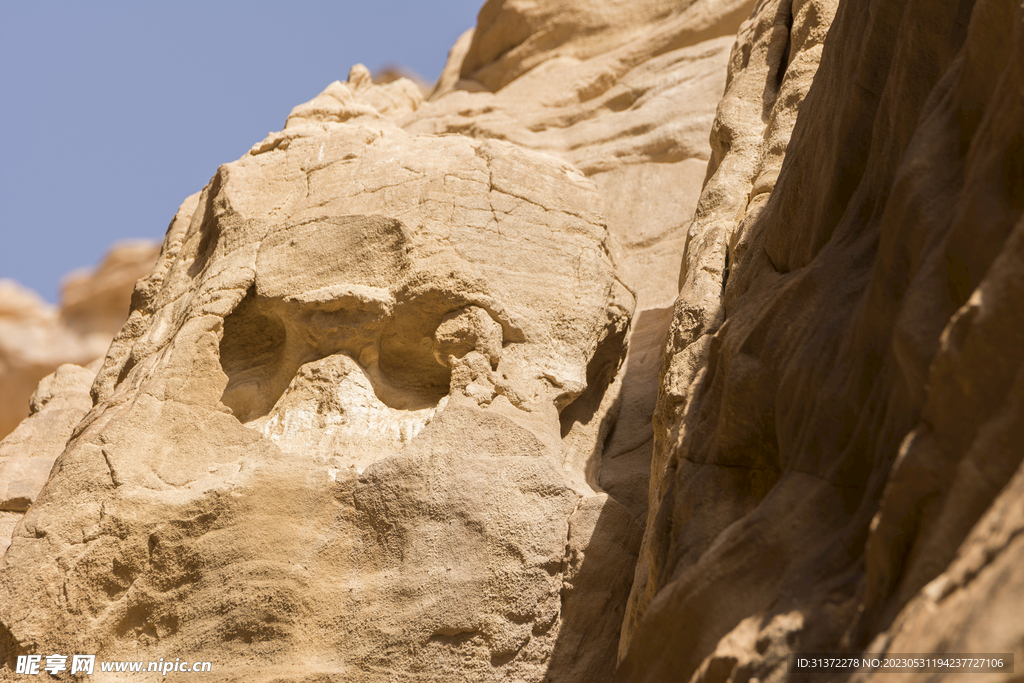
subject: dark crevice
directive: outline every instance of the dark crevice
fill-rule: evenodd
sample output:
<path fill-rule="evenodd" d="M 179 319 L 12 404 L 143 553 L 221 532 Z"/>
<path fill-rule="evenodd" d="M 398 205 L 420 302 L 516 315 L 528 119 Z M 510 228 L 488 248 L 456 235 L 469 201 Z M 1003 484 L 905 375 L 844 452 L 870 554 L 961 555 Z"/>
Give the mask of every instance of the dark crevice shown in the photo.
<path fill-rule="evenodd" d="M 204 210 L 203 217 L 200 227 L 200 242 L 197 249 L 195 258 L 187 270 L 189 277 L 194 278 L 204 270 L 217 245 L 219 234 L 219 223 L 215 214 L 215 198 L 219 194 L 222 183 L 222 171 L 218 170 L 200 199 L 200 203 Z"/>
<path fill-rule="evenodd" d="M 137 364 L 137 360 L 133 354 L 129 354 L 118 374 L 115 386 L 119 385 L 124 382 L 130 372 L 135 366 Z"/>
<path fill-rule="evenodd" d="M 588 424 L 597 411 L 607 390 L 625 357 L 626 349 L 626 340 L 630 326 L 621 324 L 621 318 L 610 311 L 608 323 L 605 330 L 604 336 L 598 344 L 594 354 L 588 364 L 586 373 L 587 387 L 576 399 L 562 410 L 560 418 L 561 426 L 561 436 L 564 440 L 576 423 Z"/>
<path fill-rule="evenodd" d="M 792 47 L 793 10 L 791 2 L 784 2 L 779 7 L 772 26 L 772 35 L 766 58 L 769 70 L 762 95 L 762 120 L 767 123 L 770 118 L 787 71 Z"/>
<path fill-rule="evenodd" d="M 793 17 L 791 9 L 787 12 L 786 21 L 786 40 L 775 75 L 775 88 L 777 92 L 780 89 L 788 69 L 790 54 L 792 47 L 792 37 Z"/>
<path fill-rule="evenodd" d="M 265 315 L 258 305 L 253 287 L 234 310 L 224 320 L 224 330 L 220 346 L 220 362 L 228 381 L 220 400 L 243 423 L 267 414 L 285 390 L 294 373 L 282 377 L 286 333 L 285 328 L 279 319 Z"/>

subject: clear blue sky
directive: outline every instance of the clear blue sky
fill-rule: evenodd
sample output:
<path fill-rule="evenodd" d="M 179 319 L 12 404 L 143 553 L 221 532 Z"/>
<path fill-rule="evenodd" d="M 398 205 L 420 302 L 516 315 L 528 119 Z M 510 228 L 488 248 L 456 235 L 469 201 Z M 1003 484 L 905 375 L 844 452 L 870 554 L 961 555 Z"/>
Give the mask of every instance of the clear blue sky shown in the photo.
<path fill-rule="evenodd" d="M 314 97 L 333 80 L 344 80 L 351 65 L 360 61 L 373 70 L 395 63 L 431 82 L 437 78 L 451 46 L 462 31 L 473 26 L 482 0 L 295 0 L 285 3 L 227 0 L 126 1 L 0 0 L 0 127 L 6 136 L 0 151 L 0 277 L 14 278 L 55 302 L 60 278 L 71 270 L 96 264 L 113 241 L 136 238 L 161 239 L 181 200 L 203 187 L 221 163 L 237 159 L 270 131 L 280 130 L 291 107 Z"/>

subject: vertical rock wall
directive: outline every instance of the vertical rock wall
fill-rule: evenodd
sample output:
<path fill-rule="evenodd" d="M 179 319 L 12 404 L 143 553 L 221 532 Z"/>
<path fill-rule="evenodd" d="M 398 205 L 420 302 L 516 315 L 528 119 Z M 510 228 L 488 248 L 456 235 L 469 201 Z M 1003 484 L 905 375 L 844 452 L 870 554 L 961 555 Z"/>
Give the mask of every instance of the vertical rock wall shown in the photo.
<path fill-rule="evenodd" d="M 1021 652 L 1024 645 L 1020 485 L 1024 327 L 1021 314 L 1024 165 L 1022 89 L 1024 12 L 1017 2 L 896 2 L 840 3 L 807 98 L 800 104 L 808 66 L 831 8 L 823 2 L 761 3 L 734 49 L 732 81 L 715 122 L 713 167 L 691 230 L 659 404 L 660 467 L 624 637 L 621 679 L 634 681 L 786 679 L 789 651 Z M 787 125 L 799 103 L 799 113 L 778 178 L 774 178 Z"/>

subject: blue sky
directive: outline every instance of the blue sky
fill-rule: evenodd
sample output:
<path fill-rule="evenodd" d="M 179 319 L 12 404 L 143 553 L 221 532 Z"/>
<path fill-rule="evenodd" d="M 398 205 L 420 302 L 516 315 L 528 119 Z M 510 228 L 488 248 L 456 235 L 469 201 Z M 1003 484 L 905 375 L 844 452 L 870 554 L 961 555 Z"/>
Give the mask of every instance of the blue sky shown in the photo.
<path fill-rule="evenodd" d="M 224 0 L 49 2 L 0 0 L 0 126 L 6 137 L 0 152 L 0 277 L 14 278 L 55 302 L 61 277 L 76 268 L 94 266 L 113 241 L 136 238 L 161 239 L 181 200 L 204 186 L 220 164 L 238 158 L 269 132 L 281 129 L 291 107 L 312 98 L 333 80 L 344 80 L 351 65 L 360 61 L 373 70 L 395 63 L 431 82 L 439 75 L 450 47 L 461 32 L 473 26 L 482 0 L 357 0 L 272 2 Z"/>

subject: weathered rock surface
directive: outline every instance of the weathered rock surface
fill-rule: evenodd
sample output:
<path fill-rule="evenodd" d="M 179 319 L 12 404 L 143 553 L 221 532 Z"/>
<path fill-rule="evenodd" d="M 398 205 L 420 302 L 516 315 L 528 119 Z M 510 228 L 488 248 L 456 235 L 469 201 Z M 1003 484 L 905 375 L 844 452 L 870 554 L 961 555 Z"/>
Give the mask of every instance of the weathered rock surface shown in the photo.
<path fill-rule="evenodd" d="M 565 158 L 596 183 L 604 201 L 604 213 L 609 231 L 623 251 L 619 262 L 636 291 L 640 313 L 634 318 L 625 370 L 609 391 L 625 409 L 616 419 L 603 421 L 601 487 L 629 508 L 639 522 L 646 517 L 649 462 L 654 440 L 650 419 L 672 303 L 678 291 L 679 260 L 710 155 L 708 134 L 726 79 L 726 66 L 735 31 L 754 5 L 750 0 L 700 1 L 687 3 L 555 2 L 487 2 L 481 10 L 476 29 L 463 35 L 451 51 L 445 70 L 427 102 L 399 122 L 410 132 L 463 135 L 480 139 L 498 139 Z"/>
<path fill-rule="evenodd" d="M 46 486 L 15 533 L 0 577 L 7 652 L 69 649 L 152 659 L 183 653 L 217 662 L 231 680 L 309 680 L 324 674 L 351 680 L 542 680 L 548 673 L 572 680 L 610 670 L 614 650 L 595 648 L 587 658 L 573 654 L 593 637 L 615 644 L 641 533 L 633 514 L 587 481 L 599 431 L 587 426 L 621 360 L 634 295 L 618 280 L 596 186 L 565 162 L 502 142 L 406 134 L 385 116 L 418 105 L 403 82 L 372 86 L 357 67 L 350 78 L 292 113 L 283 132 L 270 136 L 239 161 L 221 167 L 204 192 L 187 200 L 171 226 L 157 267 L 138 287 L 131 316 L 107 356 L 93 389 L 98 405 L 79 426 Z"/>
<path fill-rule="evenodd" d="M 622 681 L 785 679 L 788 652 L 1007 652 L 1024 653 L 1021 459 L 1024 271 L 1024 100 L 1024 10 L 1016 3 L 895 2 L 839 3 L 811 88 L 806 87 L 832 2 L 763 3 L 739 35 L 730 83 L 714 128 L 712 170 L 691 230 L 659 403 L 658 449 L 648 526 L 624 631 Z M 800 111 L 781 165 L 781 153 L 798 103 Z"/>
<path fill-rule="evenodd" d="M 115 245 L 94 272 L 83 271 L 70 274 L 63 285 L 59 310 L 50 306 L 34 293 L 9 280 L 0 280 L 0 415 L 0 439 L 9 434 L 29 413 L 29 399 L 41 379 L 65 363 L 84 365 L 102 357 L 110 343 L 127 318 L 132 290 L 137 280 L 149 272 L 156 258 L 158 247 L 150 242 L 132 242 Z"/>
<path fill-rule="evenodd" d="M 476 29 L 462 37 L 452 51 L 444 73 L 427 103 L 401 122 L 408 131 L 459 134 L 480 138 L 507 140 L 525 148 L 549 152 L 570 161 L 597 184 L 604 199 L 609 230 L 623 248 L 625 265 L 636 277 L 640 305 L 644 308 L 669 307 L 676 296 L 679 262 L 689 222 L 705 175 L 709 155 L 708 134 L 725 82 L 725 67 L 736 30 L 754 5 L 752 0 L 699 0 L 682 4 L 651 0 L 640 2 L 599 1 L 534 3 L 517 0 L 490 0 L 481 9 Z"/>
<path fill-rule="evenodd" d="M 62 452 L 74 428 L 93 406 L 89 391 L 100 364 L 96 361 L 87 368 L 71 365 L 63 365 L 40 382 L 30 401 L 31 415 L 0 443 L 0 541 L 0 555 L 7 550 L 15 526 L 47 481 L 56 457 Z"/>
<path fill-rule="evenodd" d="M 659 2 L 490 0 L 455 47 L 431 95 L 405 79 L 375 85 L 363 66 L 292 112 L 283 131 L 270 135 L 183 204 L 86 399 L 87 370 L 65 366 L 41 386 L 34 414 L 0 445 L 0 532 L 17 524 L 0 569 L 0 661 L 31 652 L 95 652 L 108 659 L 208 658 L 219 681 L 551 681 L 803 681 L 786 666 L 790 652 L 1012 652 L 1024 659 L 1024 308 L 1024 7 L 1002 1 L 792 0 Z M 34 309 L 10 299 L 18 316 Z"/>
<path fill-rule="evenodd" d="M 438 649 L 456 657 L 475 652 L 478 675 L 528 681 L 546 674 L 569 680 L 606 680 L 611 671 L 647 506 L 648 466 L 653 439 L 650 421 L 684 233 L 709 157 L 707 136 L 725 77 L 723 68 L 735 28 L 752 2 L 700 3 L 688 8 L 651 4 L 643 14 L 596 5 L 594 40 L 563 34 L 558 50 L 530 43 L 515 53 L 532 64 L 499 93 L 486 92 L 462 63 L 474 36 L 461 41 L 429 103 L 408 80 L 376 86 L 362 67 L 293 112 L 284 131 L 256 145 L 250 158 L 223 168 L 202 198 L 189 199 L 169 232 L 164 254 L 93 389 L 102 416 L 104 402 L 117 401 L 138 373 L 155 372 L 156 355 L 170 353 L 169 336 L 198 305 L 225 318 L 217 361 L 228 380 L 217 400 L 281 451 L 312 459 L 332 476 L 343 478 L 416 443 L 444 415 L 464 415 L 449 390 L 485 406 L 552 402 L 545 428 L 533 427 L 567 484 L 574 510 L 525 508 L 522 524 L 560 523 L 559 570 L 551 564 L 532 582 L 510 584 L 536 602 L 533 612 L 507 609 L 493 599 L 469 598 L 459 626 L 434 625 L 433 641 L 393 625 L 387 640 L 372 636 L 338 657 L 374 675 L 373 659 L 406 642 L 445 672 Z M 508 145 L 498 139 L 573 162 L 597 184 L 579 215 L 626 246 L 616 260 L 627 281 L 631 270 L 645 273 L 636 290 L 647 308 L 634 321 L 629 356 L 623 361 L 633 294 L 618 284 L 611 304 L 565 299 L 574 286 L 603 301 L 577 246 L 552 232 L 552 207 L 567 201 L 557 182 L 536 197 L 513 197 L 494 183 L 496 168 L 477 169 L 481 160 L 516 158 Z M 572 276 L 567 284 L 531 277 L 519 292 L 501 287 L 527 313 L 516 321 L 509 304 L 478 297 L 483 274 L 454 272 L 442 298 L 413 289 L 410 322 L 383 325 L 390 303 L 382 294 L 409 265 L 401 254 L 410 236 L 388 224 L 349 224 L 335 217 L 352 214 L 423 221 L 471 263 L 549 269 Z M 260 263 L 217 264 L 219 283 L 203 291 L 200 276 L 218 242 L 195 246 L 197 265 L 167 293 L 185 233 L 211 221 L 218 211 L 260 221 L 269 243 L 242 246 L 270 263 L 292 244 L 273 244 L 272 229 L 295 235 L 306 245 L 287 272 L 244 285 Z M 353 251 L 392 254 L 370 273 L 352 259 L 316 269 L 323 231 L 339 235 L 364 232 L 375 238 L 342 240 Z M 133 447 L 145 453 L 173 450 L 231 450 L 227 435 L 201 446 L 175 428 Z M 601 344 L 591 349 L 563 345 L 562 331 L 581 327 L 574 311 L 600 309 Z M 545 234 L 502 247 L 506 226 L 531 216 Z M 495 376 L 496 369 L 521 365 L 547 367 L 540 381 Z M 308 332 L 326 316 L 352 317 L 349 332 Z M 507 5 L 493 21 L 481 13 L 481 35 L 530 8 Z M 147 485 L 180 484 L 164 465 L 154 475 L 135 472 Z M 162 412 L 167 424 L 199 424 L 210 435 L 228 428 Z M 549 333 L 534 322 L 555 300 L 560 308 Z M 406 386 L 412 368 L 433 368 L 421 385 Z M 566 20 L 590 20 L 567 5 L 555 11 Z M 505 510 L 508 497 L 480 488 L 472 497 L 494 497 Z M 194 389 L 176 385 L 158 395 L 169 400 Z M 353 164 L 363 170 L 339 181 L 336 170 Z M 426 619 L 413 608 L 393 624 Z M 396 340 L 411 335 L 434 340 L 409 346 Z M 478 429 L 465 419 L 446 418 L 468 433 Z M 384 669 L 416 672 L 421 665 L 392 664 Z M 391 566 L 393 585 L 413 580 Z M 34 641 L 23 633 L 10 641 L 25 649 Z M 344 135 L 324 132 L 344 122 L 352 126 Z M 382 119 L 389 118 L 418 137 L 405 136 Z M 461 142 L 425 136 L 461 132 Z M 553 344 L 513 345 L 539 336 Z M 122 482 L 115 457 L 108 478 Z M 162 648 L 176 646 L 161 626 Z M 412 516 L 401 523 L 415 529 L 422 521 Z M 496 225 L 480 231 L 488 214 Z M 242 231 L 224 229 L 234 242 Z M 219 618 L 205 614 L 204 629 Z M 487 69 L 477 45 L 474 58 Z M 477 196 L 464 207 L 455 200 Z M 312 633 L 297 629 L 299 642 Z"/>

